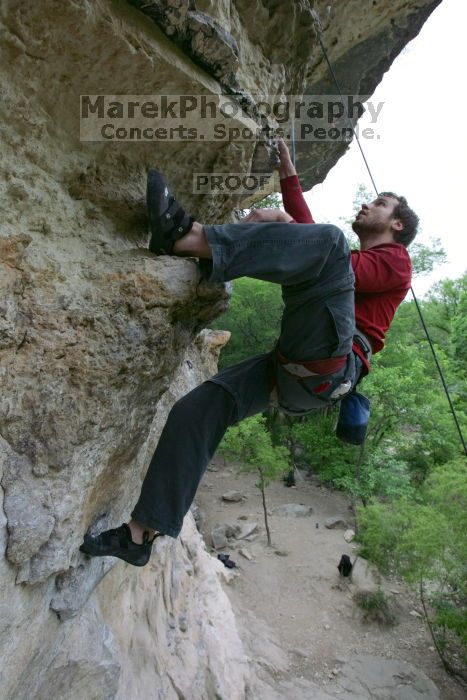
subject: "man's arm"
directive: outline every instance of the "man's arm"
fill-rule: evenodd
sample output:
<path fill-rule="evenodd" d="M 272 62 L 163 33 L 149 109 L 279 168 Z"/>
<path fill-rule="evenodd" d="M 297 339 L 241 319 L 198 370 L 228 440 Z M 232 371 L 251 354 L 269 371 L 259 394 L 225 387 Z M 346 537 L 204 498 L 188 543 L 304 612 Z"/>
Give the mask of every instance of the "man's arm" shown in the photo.
<path fill-rule="evenodd" d="M 290 156 L 289 150 L 283 139 L 279 139 L 278 146 L 280 159 L 279 174 L 284 208 L 288 214 L 290 214 L 297 223 L 304 223 L 311 224 L 315 223 L 303 195 L 299 180 L 294 166 Z"/>
<path fill-rule="evenodd" d="M 315 223 L 304 198 L 296 171 L 291 159 L 287 146 L 283 140 L 279 138 L 278 145 L 280 159 L 279 174 L 284 207 L 287 213 L 284 212 L 279 209 L 260 209 L 252 210 L 248 216 L 242 222 L 263 222 L 304 223 L 311 224 Z"/>

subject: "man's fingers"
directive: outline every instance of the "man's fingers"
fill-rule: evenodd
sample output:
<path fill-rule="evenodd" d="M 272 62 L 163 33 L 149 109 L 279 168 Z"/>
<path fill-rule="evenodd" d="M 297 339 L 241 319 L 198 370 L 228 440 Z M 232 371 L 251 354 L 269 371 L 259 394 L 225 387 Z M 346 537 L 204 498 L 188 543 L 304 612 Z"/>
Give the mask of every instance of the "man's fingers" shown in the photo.
<path fill-rule="evenodd" d="M 253 211 L 244 218 L 244 222 L 254 222 L 261 221 L 262 217 L 255 211 Z"/>
<path fill-rule="evenodd" d="M 289 154 L 289 150 L 285 142 L 281 137 L 278 141 L 278 149 L 281 155 L 287 155 Z"/>
<path fill-rule="evenodd" d="M 293 220 L 291 216 L 277 208 L 268 208 L 266 209 L 256 209 L 251 211 L 242 221 L 246 223 L 249 222 L 283 222 L 288 223 Z"/>

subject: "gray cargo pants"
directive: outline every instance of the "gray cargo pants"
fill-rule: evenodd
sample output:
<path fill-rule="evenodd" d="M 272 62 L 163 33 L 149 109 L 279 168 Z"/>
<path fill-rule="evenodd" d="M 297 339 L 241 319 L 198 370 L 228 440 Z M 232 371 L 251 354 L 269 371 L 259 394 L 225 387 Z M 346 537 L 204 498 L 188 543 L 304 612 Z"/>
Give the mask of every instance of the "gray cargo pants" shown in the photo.
<path fill-rule="evenodd" d="M 255 223 L 233 225 L 205 226 L 206 237 L 212 252 L 212 260 L 200 260 L 202 277 L 213 282 L 224 282 L 244 276 L 281 284 L 284 304 L 278 347 L 281 353 L 290 360 L 316 360 L 348 355 L 348 364 L 333 381 L 350 377 L 354 383 L 356 370 L 354 356 L 351 350 L 354 331 L 354 277 L 350 262 L 350 253 L 344 234 L 336 226 L 316 224 Z M 274 374 L 273 353 L 265 353 L 223 370 L 176 402 L 171 410 L 142 485 L 140 496 L 131 516 L 141 524 L 173 537 L 178 535 L 204 472 L 228 427 L 244 418 L 266 410 L 270 402 L 271 387 L 271 370 Z M 307 394 L 303 393 L 303 406 L 298 405 L 302 400 L 301 395 L 284 397 L 285 403 L 293 404 L 294 412 L 308 412 L 314 409 L 307 404 Z"/>

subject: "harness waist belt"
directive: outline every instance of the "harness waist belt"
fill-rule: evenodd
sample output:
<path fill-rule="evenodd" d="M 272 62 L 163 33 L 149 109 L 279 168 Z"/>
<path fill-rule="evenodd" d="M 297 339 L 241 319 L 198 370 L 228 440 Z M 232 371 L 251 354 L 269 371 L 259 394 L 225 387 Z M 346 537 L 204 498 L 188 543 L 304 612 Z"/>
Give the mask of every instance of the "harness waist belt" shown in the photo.
<path fill-rule="evenodd" d="M 365 355 L 367 362 L 370 361 L 373 353 L 372 350 L 372 346 L 370 341 L 364 333 L 360 329 L 356 328 L 354 335 L 354 342 L 358 344 L 358 345 Z"/>
<path fill-rule="evenodd" d="M 345 366 L 347 362 L 347 356 L 343 356 L 323 359 L 319 360 L 302 361 L 296 360 L 289 360 L 277 349 L 276 351 L 278 360 L 285 370 L 291 374 L 296 376 L 305 377 L 320 375 L 330 375 L 337 372 Z"/>

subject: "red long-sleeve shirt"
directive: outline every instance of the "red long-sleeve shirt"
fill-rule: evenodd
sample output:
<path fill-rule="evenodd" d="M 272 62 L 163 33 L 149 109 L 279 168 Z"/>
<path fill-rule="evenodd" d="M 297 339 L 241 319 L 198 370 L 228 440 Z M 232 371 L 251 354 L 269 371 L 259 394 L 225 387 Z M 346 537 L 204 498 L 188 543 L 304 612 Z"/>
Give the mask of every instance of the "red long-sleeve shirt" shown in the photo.
<path fill-rule="evenodd" d="M 385 335 L 394 317 L 397 308 L 405 297 L 411 285 L 412 266 L 407 250 L 401 243 L 385 243 L 363 251 L 353 250 L 350 255 L 355 277 L 355 313 L 356 325 L 368 338 L 372 346 L 373 353 L 379 352 L 384 346 Z M 304 198 L 298 177 L 292 176 L 280 180 L 285 211 L 298 223 L 315 223 Z M 354 349 L 365 362 L 365 358 L 359 346 L 354 343 Z"/>

